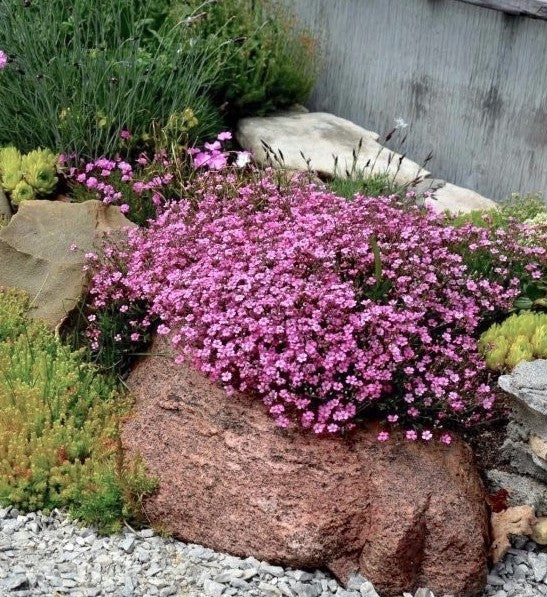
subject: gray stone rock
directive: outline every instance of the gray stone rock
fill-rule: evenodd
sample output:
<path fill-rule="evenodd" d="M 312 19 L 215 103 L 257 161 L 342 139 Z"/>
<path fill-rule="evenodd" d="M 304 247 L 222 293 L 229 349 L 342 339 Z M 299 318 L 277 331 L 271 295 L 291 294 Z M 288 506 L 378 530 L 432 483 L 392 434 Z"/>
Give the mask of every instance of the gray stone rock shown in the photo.
<path fill-rule="evenodd" d="M 0 228 L 4 224 L 8 223 L 12 216 L 12 211 L 7 197 L 3 190 L 0 187 Z"/>
<path fill-rule="evenodd" d="M 361 142 L 361 149 L 356 156 L 355 170 L 368 176 L 387 172 L 398 184 L 409 184 L 417 178 L 425 178 L 429 173 L 417 164 L 382 146 L 378 141 L 379 135 L 344 119 L 328 113 L 317 112 L 315 113 L 294 113 L 263 117 L 245 118 L 238 123 L 236 137 L 242 147 L 251 152 L 258 162 L 264 164 L 270 163 L 292 170 L 304 170 L 310 169 L 322 175 L 346 177 L 352 170 L 354 162 L 354 155 Z"/>
<path fill-rule="evenodd" d="M 487 210 L 497 208 L 497 204 L 492 200 L 484 197 L 475 191 L 449 183 L 445 183 L 442 187 L 435 191 L 432 199 L 426 200 L 426 203 L 431 205 L 435 211 L 439 212 L 446 211 L 453 213 L 463 213 L 475 210 Z"/>
<path fill-rule="evenodd" d="M 532 361 L 522 362 L 515 368 L 511 374 L 500 376 L 498 383 L 500 387 L 511 395 L 516 420 L 528 430 L 533 432 L 541 438 L 547 441 L 547 359 L 539 359 Z"/>
<path fill-rule="evenodd" d="M 117 207 L 104 205 L 101 201 L 89 201 L 78 205 L 59 201 L 36 201 L 24 201 L 19 207 L 18 213 L 11 219 L 8 225 L 0 230 L 0 285 L 18 288 L 30 294 L 32 309 L 30 316 L 44 320 L 52 328 L 56 327 L 78 303 L 84 291 L 86 276 L 82 270 L 85 253 L 99 250 L 100 240 L 104 233 L 134 225 L 122 215 Z M 73 245 L 78 248 L 71 251 Z"/>

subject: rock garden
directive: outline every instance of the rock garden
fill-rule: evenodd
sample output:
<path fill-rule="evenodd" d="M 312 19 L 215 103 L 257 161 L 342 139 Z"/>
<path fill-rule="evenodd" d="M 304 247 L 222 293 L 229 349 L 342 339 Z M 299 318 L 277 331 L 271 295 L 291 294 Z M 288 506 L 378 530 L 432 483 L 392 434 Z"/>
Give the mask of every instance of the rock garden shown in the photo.
<path fill-rule="evenodd" d="M 0 537 L 0 595 L 342 597 L 514 597 L 547 595 L 547 244 L 547 207 L 541 196 L 512 194 L 501 204 L 440 178 L 405 154 L 404 143 L 412 128 L 394 115 L 393 129 L 382 136 L 332 114 L 309 112 L 304 106 L 321 63 L 321 49 L 284 6 L 273 1 L 129 0 L 0 0 Z"/>

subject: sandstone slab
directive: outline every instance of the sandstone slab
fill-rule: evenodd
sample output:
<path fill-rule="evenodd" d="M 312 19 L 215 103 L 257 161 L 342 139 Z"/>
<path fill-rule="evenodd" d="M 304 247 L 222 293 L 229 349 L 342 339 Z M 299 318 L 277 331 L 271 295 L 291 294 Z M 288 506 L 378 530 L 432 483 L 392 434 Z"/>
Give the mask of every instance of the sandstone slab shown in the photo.
<path fill-rule="evenodd" d="M 363 128 L 347 120 L 328 113 L 288 113 L 265 117 L 255 117 L 242 119 L 238 124 L 236 134 L 237 140 L 243 148 L 251 152 L 256 160 L 263 165 L 271 163 L 292 170 L 305 170 L 309 168 L 321 175 L 346 177 L 353 171 L 367 176 L 386 173 L 397 183 L 407 185 L 419 178 L 425 178 L 429 173 L 414 162 L 382 146 L 378 141 L 379 135 Z M 361 144 L 361 149 L 356 155 L 356 160 L 354 168 L 354 154 Z"/>
<path fill-rule="evenodd" d="M 514 536 L 531 536 L 536 520 L 534 509 L 527 505 L 522 506 L 510 507 L 508 509 L 498 513 L 494 512 L 491 516 L 492 536 L 493 541 L 492 546 L 492 558 L 494 563 L 498 563 L 504 556 L 511 547 L 510 538 Z"/>
<path fill-rule="evenodd" d="M 46 321 L 50 327 L 55 328 L 77 304 L 85 288 L 85 275 L 82 270 L 85 253 L 97 250 L 100 246 L 100 238 L 107 233 L 133 224 L 122 215 L 117 207 L 104 205 L 101 201 L 89 201 L 78 205 L 59 201 L 24 201 L 7 226 L 0 231 L 0 285 L 19 288 L 29 293 L 31 301 L 31 316 Z"/>
<path fill-rule="evenodd" d="M 327 567 L 345 583 L 356 572 L 369 579 L 383 596 L 393 596 L 425 586 L 440 594 L 450 593 L 459 597 L 479 594 L 485 583 L 488 536 L 488 523 L 483 490 L 469 448 L 458 439 L 450 446 L 407 442 L 399 438 L 384 444 L 375 440 L 379 429 L 373 423 L 344 438 L 318 438 L 307 432 L 277 429 L 262 403 L 242 396 L 230 397 L 194 370 L 173 364 L 166 341 L 157 339 L 151 353 L 138 364 L 127 382 L 136 398 L 135 417 L 125 422 L 122 432 L 123 447 L 129 455 L 141 454 L 151 474 L 160 480 L 159 492 L 144 503 L 145 513 L 151 522 L 166 526 L 177 538 L 241 556 L 251 556 L 274 563 L 303 568 Z"/>

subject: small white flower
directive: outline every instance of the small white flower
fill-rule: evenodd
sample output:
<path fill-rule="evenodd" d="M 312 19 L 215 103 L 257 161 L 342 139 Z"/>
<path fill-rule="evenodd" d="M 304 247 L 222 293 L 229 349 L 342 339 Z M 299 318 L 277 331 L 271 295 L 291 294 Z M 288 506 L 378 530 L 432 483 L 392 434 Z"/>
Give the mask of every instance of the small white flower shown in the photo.
<path fill-rule="evenodd" d="M 395 128 L 398 129 L 404 129 L 408 127 L 410 125 L 406 122 L 405 122 L 403 118 L 396 118 L 395 121 Z"/>
<path fill-rule="evenodd" d="M 242 168 L 249 164 L 251 160 L 251 156 L 250 152 L 246 151 L 240 151 L 242 152 L 238 152 L 236 162 L 237 167 Z"/>

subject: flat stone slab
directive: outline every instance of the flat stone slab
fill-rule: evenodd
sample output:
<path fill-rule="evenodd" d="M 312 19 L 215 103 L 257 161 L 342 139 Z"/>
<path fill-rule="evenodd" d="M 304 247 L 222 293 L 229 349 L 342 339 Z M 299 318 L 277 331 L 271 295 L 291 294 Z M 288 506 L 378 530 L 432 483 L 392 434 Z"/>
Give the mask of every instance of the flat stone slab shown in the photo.
<path fill-rule="evenodd" d="M 418 178 L 424 178 L 430 174 L 414 162 L 382 146 L 378 141 L 379 135 L 363 128 L 347 120 L 328 113 L 315 112 L 313 113 L 287 113 L 272 116 L 247 118 L 240 120 L 237 127 L 236 136 L 242 147 L 251 152 L 256 160 L 263 165 L 270 163 L 265 143 L 282 163 L 273 161 L 273 166 L 283 166 L 291 170 L 307 170 L 309 161 L 309 168 L 321 175 L 347 177 L 352 170 L 355 152 L 361 142 L 361 151 L 357 154 L 356 170 L 367 175 L 387 173 L 399 184 L 409 184 Z"/>
<path fill-rule="evenodd" d="M 7 226 L 0 230 L 0 286 L 14 287 L 28 292 L 31 302 L 30 316 L 44 321 L 54 329 L 78 303 L 85 289 L 86 277 L 82 269 L 85 253 L 100 250 L 100 237 L 108 232 L 134 225 L 122 215 L 117 207 L 104 205 L 101 201 L 88 201 L 81 204 L 58 201 L 37 200 L 23 202 Z"/>

